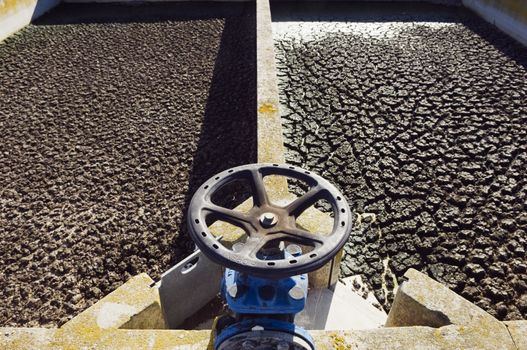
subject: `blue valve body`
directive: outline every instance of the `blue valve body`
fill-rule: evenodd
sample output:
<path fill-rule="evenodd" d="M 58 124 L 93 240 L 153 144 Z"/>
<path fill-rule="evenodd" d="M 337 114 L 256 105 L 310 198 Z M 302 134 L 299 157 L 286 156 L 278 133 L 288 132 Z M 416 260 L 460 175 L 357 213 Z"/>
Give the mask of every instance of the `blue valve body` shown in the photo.
<path fill-rule="evenodd" d="M 308 284 L 307 274 L 283 278 L 274 280 L 245 275 L 230 269 L 226 269 L 224 275 L 222 290 L 223 295 L 230 309 L 236 313 L 241 314 L 289 314 L 293 315 L 303 310 L 305 306 Z M 293 288 L 300 288 L 304 297 L 300 299 L 296 299 L 290 296 L 289 291 Z M 233 298 L 228 291 L 234 289 L 236 290 L 236 294 Z"/>
<path fill-rule="evenodd" d="M 216 338 L 214 343 L 216 349 L 225 341 L 232 337 L 249 332 L 255 332 L 254 328 L 257 327 L 270 331 L 276 331 L 288 334 L 289 335 L 298 337 L 302 339 L 313 349 L 315 350 L 314 341 L 310 334 L 306 330 L 291 323 L 274 319 L 262 318 L 257 318 L 253 319 L 249 319 L 241 321 L 230 326 L 223 330 Z"/>
<path fill-rule="evenodd" d="M 269 279 L 252 276 L 227 268 L 224 273 L 221 288 L 222 294 L 230 309 L 235 315 L 236 321 L 219 331 L 214 342 L 215 349 L 226 348 L 222 343 L 229 344 L 229 340 L 244 334 L 258 334 L 252 332 L 265 331 L 277 332 L 283 334 L 284 340 L 290 341 L 295 337 L 303 339 L 306 348 L 315 349 L 313 339 L 306 330 L 292 323 L 296 314 L 304 309 L 306 302 L 308 287 L 308 275 L 304 274 L 277 279 Z M 296 256 L 284 251 L 285 256 Z"/>

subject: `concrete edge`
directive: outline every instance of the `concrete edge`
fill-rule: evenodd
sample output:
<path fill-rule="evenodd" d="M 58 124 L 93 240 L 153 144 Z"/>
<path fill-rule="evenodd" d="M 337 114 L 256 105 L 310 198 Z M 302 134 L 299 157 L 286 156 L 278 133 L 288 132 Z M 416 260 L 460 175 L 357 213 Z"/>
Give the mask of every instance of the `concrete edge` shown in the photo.
<path fill-rule="evenodd" d="M 91 337 L 80 338 L 69 332 L 59 329 L 19 328 L 0 328 L 0 348 L 11 349 L 82 349 L 177 349 L 195 350 L 211 349 L 210 330 L 195 331 L 173 330 L 129 330 L 117 329 L 101 331 Z M 488 333 L 484 330 L 462 326 L 453 325 L 439 328 L 421 327 L 381 328 L 369 330 L 339 331 L 311 331 L 317 350 L 376 349 L 426 349 L 430 350 L 441 349 L 520 349 L 515 347 L 509 347 L 502 343 L 492 333 Z"/>
<path fill-rule="evenodd" d="M 436 328 L 426 327 L 420 326 L 416 327 L 382 328 L 368 330 L 346 331 L 336 331 L 332 332 L 322 331 L 311 331 L 318 349 L 415 349 L 508 349 L 515 350 L 515 347 L 509 347 L 507 343 L 504 344 L 500 338 L 484 329 L 456 325 L 444 326 L 446 327 Z"/>
<path fill-rule="evenodd" d="M 499 321 L 485 311 L 449 289 L 445 286 L 422 273 L 414 269 L 409 269 L 404 276 L 407 280 L 400 285 L 386 322 L 386 327 L 403 327 L 426 326 L 441 329 L 452 326 L 461 326 L 479 334 L 482 339 L 487 339 L 488 344 L 494 344 L 493 348 L 508 349 L 516 349 L 515 343 L 509 330 L 504 323 Z"/>
<path fill-rule="evenodd" d="M 452 291 L 447 287 L 415 269 L 411 268 L 403 275 L 406 279 L 399 287 L 391 310 L 388 317 L 387 326 L 410 326 L 421 325 L 435 327 L 445 326 L 450 324 L 465 325 L 498 324 L 499 321 L 479 307 Z M 421 308 L 413 307 L 409 304 L 417 305 Z"/>
<path fill-rule="evenodd" d="M 199 350 L 208 349 L 211 335 L 209 330 L 196 331 L 176 330 L 128 330 L 112 329 L 89 333 L 82 337 L 67 330 L 61 329 L 15 328 L 0 328 L 0 348 L 5 349 L 116 349 L 178 349 Z"/>

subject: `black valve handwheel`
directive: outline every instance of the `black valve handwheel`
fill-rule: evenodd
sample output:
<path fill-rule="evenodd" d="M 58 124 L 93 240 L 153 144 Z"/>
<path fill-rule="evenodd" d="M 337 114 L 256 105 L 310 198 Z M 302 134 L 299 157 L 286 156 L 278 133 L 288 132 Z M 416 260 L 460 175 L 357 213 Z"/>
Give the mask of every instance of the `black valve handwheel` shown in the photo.
<path fill-rule="evenodd" d="M 240 272 L 268 278 L 278 278 L 306 273 L 319 268 L 329 261 L 346 243 L 352 228 L 351 212 L 344 196 L 328 181 L 317 175 L 295 166 L 274 164 L 249 164 L 224 171 L 207 180 L 196 192 L 191 200 L 188 216 L 188 224 L 191 237 L 204 254 L 217 263 Z M 277 175 L 297 179 L 307 184 L 311 188 L 305 193 L 284 207 L 271 203 L 264 185 L 263 177 L 271 175 Z M 252 189 L 253 207 L 245 213 L 214 204 L 211 199 L 212 195 L 226 184 L 236 180 L 245 180 L 249 182 Z M 313 233 L 296 226 L 296 218 L 319 200 L 325 200 L 331 204 L 334 221 L 332 232 L 328 234 Z M 247 238 L 243 245 L 234 250 L 227 248 L 210 233 L 206 223 L 209 216 L 213 216 L 216 220 L 224 221 L 241 228 L 246 232 Z M 272 260 L 259 254 L 263 248 L 281 241 L 285 243 L 294 243 L 312 247 L 312 249 L 299 256 Z"/>

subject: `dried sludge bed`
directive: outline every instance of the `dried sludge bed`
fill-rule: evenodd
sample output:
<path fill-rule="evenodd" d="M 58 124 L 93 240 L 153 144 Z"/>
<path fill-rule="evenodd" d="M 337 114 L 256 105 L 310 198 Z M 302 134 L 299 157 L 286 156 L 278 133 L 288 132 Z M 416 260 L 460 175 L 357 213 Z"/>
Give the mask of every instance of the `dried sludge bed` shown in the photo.
<path fill-rule="evenodd" d="M 154 279 L 194 248 L 186 234 L 184 213 L 194 189 L 213 174 L 230 167 L 255 161 L 255 49 L 254 4 L 209 4 L 207 14 L 196 4 L 151 4 L 124 8 L 120 5 L 61 5 L 0 45 L 0 101 L 0 300 L 0 326 L 59 326 L 137 273 L 146 272 Z"/>
<path fill-rule="evenodd" d="M 521 319 L 527 317 L 527 174 L 527 50 L 475 16 L 461 9 L 418 4 L 380 4 L 374 9 L 364 4 L 311 4 L 306 8 L 298 8 L 295 4 L 275 3 L 273 7 L 273 25 L 288 162 L 317 172 L 336 184 L 344 191 L 357 218 L 355 229 L 346 248 L 341 272 L 344 276 L 361 275 L 384 308 L 389 311 L 395 288 L 408 268 L 415 268 L 440 281 L 500 319 Z"/>

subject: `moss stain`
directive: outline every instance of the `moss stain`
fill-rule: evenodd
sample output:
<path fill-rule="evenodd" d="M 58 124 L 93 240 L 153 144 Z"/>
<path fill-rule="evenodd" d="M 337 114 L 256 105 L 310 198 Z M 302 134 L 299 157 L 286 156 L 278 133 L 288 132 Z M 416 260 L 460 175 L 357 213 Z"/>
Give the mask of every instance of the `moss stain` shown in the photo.
<path fill-rule="evenodd" d="M 273 113 L 278 111 L 276 107 L 273 104 L 269 103 L 264 103 L 262 104 L 261 104 L 258 110 L 259 113 Z"/>
<path fill-rule="evenodd" d="M 344 337 L 336 333 L 332 333 L 331 332 L 330 337 L 332 340 L 333 349 L 338 350 L 351 350 L 352 346 L 347 343 Z"/>

